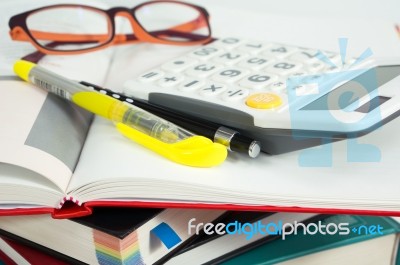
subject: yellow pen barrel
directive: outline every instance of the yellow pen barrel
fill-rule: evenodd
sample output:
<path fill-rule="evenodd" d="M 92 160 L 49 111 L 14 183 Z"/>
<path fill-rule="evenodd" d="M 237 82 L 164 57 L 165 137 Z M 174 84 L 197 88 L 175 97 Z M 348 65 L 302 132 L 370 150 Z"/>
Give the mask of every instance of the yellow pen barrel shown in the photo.
<path fill-rule="evenodd" d="M 122 123 L 143 133 L 168 144 L 176 143 L 193 136 L 194 134 L 165 120 L 154 115 L 137 107 L 127 103 L 119 101 L 111 97 L 95 92 L 85 92 L 87 91 L 75 93 L 72 97 L 72 101 L 78 105 L 91 112 L 118 123 Z"/>
<path fill-rule="evenodd" d="M 144 133 L 150 136 L 166 143 L 175 143 L 185 139 L 194 135 L 190 132 L 185 130 L 165 120 L 155 116 L 150 113 L 144 111 L 132 105 L 126 103 L 120 102 L 116 102 L 110 109 L 109 117 L 112 121 L 116 122 L 120 122 L 126 125 Z"/>

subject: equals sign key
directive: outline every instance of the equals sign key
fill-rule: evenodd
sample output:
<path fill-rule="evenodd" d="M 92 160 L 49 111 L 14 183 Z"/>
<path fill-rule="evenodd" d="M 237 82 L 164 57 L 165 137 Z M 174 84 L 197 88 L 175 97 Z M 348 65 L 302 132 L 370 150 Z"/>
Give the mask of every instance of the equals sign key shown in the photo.
<path fill-rule="evenodd" d="M 138 77 L 138 81 L 142 83 L 146 83 L 154 81 L 159 79 L 165 75 L 164 72 L 163 72 L 159 70 L 155 69 L 153 70 L 152 70 L 143 74 Z"/>

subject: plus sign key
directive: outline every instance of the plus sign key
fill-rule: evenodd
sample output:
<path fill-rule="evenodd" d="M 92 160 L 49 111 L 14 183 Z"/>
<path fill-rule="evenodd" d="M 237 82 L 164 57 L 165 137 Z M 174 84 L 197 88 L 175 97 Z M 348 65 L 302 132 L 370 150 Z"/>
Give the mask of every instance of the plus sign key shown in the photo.
<path fill-rule="evenodd" d="M 180 74 L 166 74 L 165 76 L 158 80 L 157 84 L 163 87 L 170 87 L 174 86 L 178 84 L 184 80 L 184 76 Z"/>
<path fill-rule="evenodd" d="M 273 93 L 256 93 L 258 94 L 253 94 L 249 96 L 246 100 L 246 105 L 247 105 L 252 108 L 259 109 L 273 109 L 278 107 L 282 105 L 282 98 L 279 96 Z"/>

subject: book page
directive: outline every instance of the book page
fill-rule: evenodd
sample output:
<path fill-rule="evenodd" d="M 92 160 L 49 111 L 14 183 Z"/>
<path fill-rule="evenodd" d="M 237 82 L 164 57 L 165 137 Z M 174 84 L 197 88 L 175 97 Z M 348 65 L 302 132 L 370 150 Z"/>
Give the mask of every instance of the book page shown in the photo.
<path fill-rule="evenodd" d="M 0 133 L 0 162 L 12 164 L 30 169 L 52 180 L 63 190 L 66 186 L 75 167 L 91 121 L 91 116 L 73 105 L 33 86 L 20 80 L 4 80 L 0 78 L 0 83 L 3 91 L 0 100 L 0 123 L 4 125 Z"/>
<path fill-rule="evenodd" d="M 33 45 L 27 42 L 12 41 L 8 34 L 8 27 L 0 27 L 0 85 L 2 92 L 0 99 L 0 122 L 2 126 L 0 133 L 0 162 L 7 163 L 32 170 L 49 179 L 60 189 L 64 191 L 76 166 L 92 119 L 92 115 L 71 103 L 20 80 L 13 72 L 13 65 L 15 61 L 35 51 Z M 75 80 L 82 80 L 101 85 L 105 80 L 113 53 L 112 48 L 80 55 L 46 55 L 38 64 L 56 73 Z M 0 20 L 3 25 L 7 25 L 10 17 L 24 11 L 51 4 L 55 4 L 54 1 L 2 1 L 0 5 Z"/>
<path fill-rule="evenodd" d="M 64 193 L 61 189 L 48 179 L 31 170 L 22 167 L 0 162 L 0 178 L 1 182 L 0 189 L 0 198 L 1 200 L 0 209 L 29 208 L 36 206 L 42 206 L 55 207 Z M 16 191 L 16 185 L 18 188 Z"/>
<path fill-rule="evenodd" d="M 400 179 L 398 175 L 398 151 L 400 147 L 400 140 L 396 134 L 400 129 L 400 119 L 396 119 L 377 130 L 359 139 L 359 142 L 377 146 L 381 152 L 381 161 L 377 163 L 371 162 L 347 162 L 347 150 L 354 142 L 342 141 L 332 145 L 332 167 L 304 167 L 299 163 L 300 151 L 274 156 L 262 154 L 257 159 L 251 159 L 240 154 L 230 153 L 228 158 L 221 166 L 204 169 L 195 168 L 179 165 L 121 136 L 110 122 L 100 118 L 95 118 L 83 150 L 80 162 L 73 176 L 68 190 L 80 201 L 107 199 L 180 202 L 261 205 L 309 207 L 322 208 L 378 210 L 399 210 L 400 192 L 399 194 Z M 380 22 L 355 20 L 350 19 L 341 21 L 325 19 L 317 20 L 282 17 L 264 17 L 257 13 L 245 14 L 237 10 L 225 10 L 221 9 L 209 9 L 213 22 L 213 32 L 227 36 L 245 37 L 263 41 L 276 41 L 317 48 L 338 51 L 336 38 L 343 37 L 342 32 L 355 44 L 349 49 L 349 55 L 358 55 L 370 45 L 377 56 L 400 55 L 400 43 L 392 30 L 392 24 L 385 21 Z M 148 44 L 147 46 L 121 47 L 114 60 L 113 69 L 107 82 L 118 88 L 124 81 L 168 60 L 167 56 L 158 57 L 158 51 L 166 55 L 168 47 Z M 187 51 L 171 47 L 170 59 Z M 378 34 L 372 39 L 369 31 L 365 31 L 365 26 Z M 355 150 L 355 156 L 362 156 L 363 150 Z M 243 19 L 237 21 L 238 14 L 243 15 Z"/>
<path fill-rule="evenodd" d="M 373 144 L 381 150 L 382 160 L 378 162 L 347 162 L 347 141 L 332 144 L 333 167 L 302 167 L 299 163 L 300 152 L 294 152 L 273 156 L 262 154 L 255 160 L 236 153 L 230 153 L 226 161 L 221 166 L 210 168 L 195 168 L 177 164 L 125 138 L 106 120 L 98 119 L 92 124 L 80 161 L 71 181 L 69 189 L 71 196 L 81 202 L 104 199 L 163 202 L 214 203 L 246 205 L 269 205 L 287 207 L 299 207 L 376 210 L 399 210 L 400 194 L 398 190 L 400 179 L 398 175 L 398 151 L 400 147 L 400 139 L 396 134 L 400 129 L 400 119 L 396 119 L 383 127 L 359 139 L 360 143 Z"/>

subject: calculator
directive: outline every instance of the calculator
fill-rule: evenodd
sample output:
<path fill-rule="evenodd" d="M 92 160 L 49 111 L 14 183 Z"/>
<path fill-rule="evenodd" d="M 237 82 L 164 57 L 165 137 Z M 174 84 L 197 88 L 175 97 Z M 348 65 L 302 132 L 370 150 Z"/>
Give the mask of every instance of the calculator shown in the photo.
<path fill-rule="evenodd" d="M 202 46 L 146 71 L 134 78 L 125 82 L 124 91 L 127 95 L 175 110 L 184 114 L 201 118 L 232 128 L 247 136 L 252 137 L 261 143 L 262 151 L 272 154 L 278 154 L 363 135 L 400 115 L 400 60 L 394 59 L 377 60 L 362 57 L 345 59 L 338 53 L 272 42 L 266 42 L 234 38 L 222 38 Z"/>

